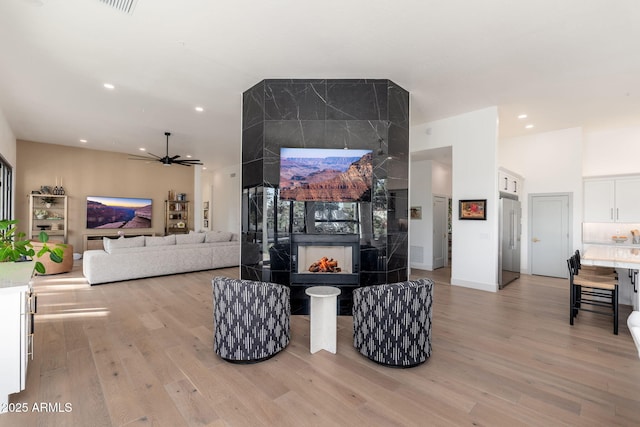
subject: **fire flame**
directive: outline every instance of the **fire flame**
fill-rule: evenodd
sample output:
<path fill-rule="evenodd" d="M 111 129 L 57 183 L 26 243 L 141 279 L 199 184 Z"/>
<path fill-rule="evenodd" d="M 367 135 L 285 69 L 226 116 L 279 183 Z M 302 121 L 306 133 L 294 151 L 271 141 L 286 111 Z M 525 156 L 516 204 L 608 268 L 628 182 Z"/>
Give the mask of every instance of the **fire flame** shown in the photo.
<path fill-rule="evenodd" d="M 326 257 L 322 257 L 321 259 L 311 264 L 308 271 L 313 272 L 336 273 L 341 272 L 341 268 L 338 266 L 338 262 L 332 258 L 330 259 Z"/>

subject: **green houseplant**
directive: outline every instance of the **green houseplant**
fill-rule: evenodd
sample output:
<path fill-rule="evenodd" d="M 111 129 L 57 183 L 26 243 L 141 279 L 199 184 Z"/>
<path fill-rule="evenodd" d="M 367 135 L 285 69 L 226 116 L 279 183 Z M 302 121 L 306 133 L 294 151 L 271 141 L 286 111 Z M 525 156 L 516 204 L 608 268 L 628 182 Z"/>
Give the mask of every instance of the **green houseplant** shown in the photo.
<path fill-rule="evenodd" d="M 21 232 L 17 232 L 17 227 L 18 220 L 0 220 L 0 262 L 10 262 L 23 261 L 36 256 L 40 257 L 48 252 L 50 258 L 53 262 L 60 263 L 63 261 L 63 250 L 66 245 L 60 244 L 53 246 L 46 245 L 49 239 L 48 234 L 42 230 L 39 234 L 38 239 L 44 246 L 36 253 L 30 240 L 25 239 L 25 233 Z M 40 262 L 36 260 L 35 269 L 40 274 L 45 274 L 45 266 Z"/>

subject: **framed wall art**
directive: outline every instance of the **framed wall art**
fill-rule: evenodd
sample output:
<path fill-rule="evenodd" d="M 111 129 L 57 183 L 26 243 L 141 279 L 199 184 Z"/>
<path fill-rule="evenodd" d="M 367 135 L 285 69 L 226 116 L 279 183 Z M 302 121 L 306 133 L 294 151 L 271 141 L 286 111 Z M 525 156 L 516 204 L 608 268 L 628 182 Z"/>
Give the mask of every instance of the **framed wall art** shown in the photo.
<path fill-rule="evenodd" d="M 422 219 L 422 207 L 420 206 L 414 206 L 410 208 L 410 218 L 413 219 L 419 220 Z"/>
<path fill-rule="evenodd" d="M 486 220 L 486 199 L 474 199 L 470 200 L 459 200 L 459 220 Z"/>

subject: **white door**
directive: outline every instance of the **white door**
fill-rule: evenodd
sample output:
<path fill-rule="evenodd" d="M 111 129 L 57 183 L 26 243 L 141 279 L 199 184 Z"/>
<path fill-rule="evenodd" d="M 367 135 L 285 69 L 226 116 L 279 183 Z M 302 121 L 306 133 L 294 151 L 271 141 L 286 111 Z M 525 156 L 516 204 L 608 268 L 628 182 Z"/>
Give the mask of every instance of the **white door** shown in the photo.
<path fill-rule="evenodd" d="M 433 211 L 433 269 L 441 268 L 445 266 L 446 262 L 448 244 L 447 223 L 447 218 L 448 206 L 446 198 L 441 196 L 434 196 Z"/>
<path fill-rule="evenodd" d="M 569 217 L 570 213 L 569 195 L 530 195 L 531 212 L 530 221 L 531 226 L 530 243 L 531 274 L 538 275 L 566 278 L 568 274 L 566 261 L 570 251 Z"/>

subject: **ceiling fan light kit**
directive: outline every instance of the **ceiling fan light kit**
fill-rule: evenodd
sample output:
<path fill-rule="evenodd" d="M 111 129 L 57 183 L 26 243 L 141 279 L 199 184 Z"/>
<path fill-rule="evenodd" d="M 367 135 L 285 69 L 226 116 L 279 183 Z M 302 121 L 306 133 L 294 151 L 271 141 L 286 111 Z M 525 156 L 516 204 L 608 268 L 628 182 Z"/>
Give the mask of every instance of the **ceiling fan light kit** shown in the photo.
<path fill-rule="evenodd" d="M 185 166 L 199 165 L 203 165 L 199 159 L 180 159 L 180 155 L 169 156 L 168 148 L 170 132 L 165 132 L 166 140 L 166 153 L 164 157 L 158 156 L 152 153 L 148 153 L 150 156 L 133 155 L 128 159 L 133 160 L 156 161 L 161 163 L 165 166 L 170 166 L 173 164 L 177 164 Z"/>

